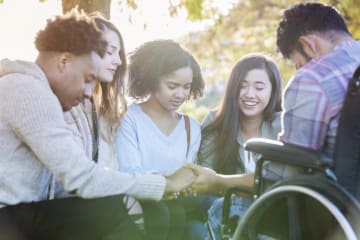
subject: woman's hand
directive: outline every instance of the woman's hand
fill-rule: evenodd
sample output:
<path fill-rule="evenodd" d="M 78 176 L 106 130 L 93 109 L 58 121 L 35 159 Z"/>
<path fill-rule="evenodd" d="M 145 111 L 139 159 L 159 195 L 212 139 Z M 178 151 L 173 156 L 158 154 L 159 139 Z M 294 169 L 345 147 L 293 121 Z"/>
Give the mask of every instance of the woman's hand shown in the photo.
<path fill-rule="evenodd" d="M 217 188 L 218 182 L 218 177 L 217 173 L 213 170 L 209 168 L 200 166 L 195 164 L 190 163 L 183 166 L 190 169 L 196 173 L 197 177 L 193 182 L 191 186 L 191 188 L 192 192 L 196 194 L 197 193 L 201 194 L 212 193 L 218 192 Z"/>

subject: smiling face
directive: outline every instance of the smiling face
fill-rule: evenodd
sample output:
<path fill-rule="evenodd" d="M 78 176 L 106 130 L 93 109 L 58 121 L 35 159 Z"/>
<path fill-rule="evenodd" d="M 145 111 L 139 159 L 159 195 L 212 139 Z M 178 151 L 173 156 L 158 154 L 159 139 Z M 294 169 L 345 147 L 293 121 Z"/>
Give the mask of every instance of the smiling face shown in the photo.
<path fill-rule="evenodd" d="M 103 32 L 103 37 L 106 41 L 108 45 L 107 46 L 106 52 L 104 56 L 101 60 L 99 67 L 99 72 L 98 77 L 99 81 L 104 82 L 112 82 L 116 71 L 121 64 L 122 64 L 119 53 L 122 50 L 120 46 L 120 41 L 119 37 L 116 32 L 107 29 Z"/>
<path fill-rule="evenodd" d="M 260 117 L 262 117 L 265 109 L 269 102 L 271 96 L 272 86 L 268 75 L 265 70 L 261 69 L 253 69 L 246 74 L 244 79 L 241 84 L 239 95 L 239 107 L 244 118 Z"/>
<path fill-rule="evenodd" d="M 192 69 L 189 67 L 181 68 L 170 74 L 161 78 L 159 82 L 159 85 L 157 89 L 151 96 L 151 97 L 156 99 L 159 104 L 167 111 L 176 111 L 184 102 L 184 101 L 188 99 L 190 92 L 191 85 L 193 77 Z"/>

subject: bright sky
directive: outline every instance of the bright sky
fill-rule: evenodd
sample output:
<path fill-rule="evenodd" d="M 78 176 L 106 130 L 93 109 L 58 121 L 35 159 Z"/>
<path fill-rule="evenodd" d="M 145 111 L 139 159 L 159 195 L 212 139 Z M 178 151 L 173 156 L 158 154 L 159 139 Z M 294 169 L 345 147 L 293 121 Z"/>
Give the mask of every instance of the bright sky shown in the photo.
<path fill-rule="evenodd" d="M 47 18 L 53 17 L 55 15 L 61 14 L 61 0 L 47 0 L 42 3 L 37 0 L 4 0 L 4 4 L 0 4 L 0 28 L 2 33 L 0 39 L 0 59 L 5 58 L 15 59 L 34 60 L 37 54 L 33 43 L 36 32 L 44 26 Z M 120 7 L 117 0 L 112 0 L 111 13 L 111 20 L 120 30 L 123 35 L 127 52 L 131 51 L 143 42 L 159 38 L 169 38 L 174 39 L 190 31 L 195 31 L 203 28 L 209 23 L 195 23 L 186 21 L 186 13 L 181 11 L 177 18 L 170 18 L 167 8 L 168 0 L 137 0 L 138 5 L 138 9 L 132 13 L 132 23 L 129 22 L 129 12 L 121 11 Z M 214 4 L 218 4 L 226 11 L 234 0 L 217 0 Z M 146 23 L 146 28 L 143 27 Z"/>
<path fill-rule="evenodd" d="M 34 60 L 36 55 L 35 46 L 34 48 L 33 40 L 36 33 L 45 23 L 47 18 L 59 13 L 60 13 L 60 2 L 51 0 L 45 3 L 41 4 L 36 0 L 28 0 L 24 1 L 18 0 L 4 0 L 4 4 L 0 4 L 0 28 L 2 33 L 0 39 L 0 59 L 4 58 Z"/>

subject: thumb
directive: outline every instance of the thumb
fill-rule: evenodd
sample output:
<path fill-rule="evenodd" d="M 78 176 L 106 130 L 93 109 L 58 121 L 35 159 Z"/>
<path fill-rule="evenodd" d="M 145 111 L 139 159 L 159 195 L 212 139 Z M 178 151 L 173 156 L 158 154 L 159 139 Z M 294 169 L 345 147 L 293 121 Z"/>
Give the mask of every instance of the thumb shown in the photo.
<path fill-rule="evenodd" d="M 188 163 L 183 166 L 183 167 L 191 170 L 197 175 L 199 174 L 201 168 L 200 166 L 193 163 Z"/>
<path fill-rule="evenodd" d="M 183 167 L 195 170 L 197 170 L 201 167 L 199 165 L 192 163 L 187 163 L 183 165 Z"/>

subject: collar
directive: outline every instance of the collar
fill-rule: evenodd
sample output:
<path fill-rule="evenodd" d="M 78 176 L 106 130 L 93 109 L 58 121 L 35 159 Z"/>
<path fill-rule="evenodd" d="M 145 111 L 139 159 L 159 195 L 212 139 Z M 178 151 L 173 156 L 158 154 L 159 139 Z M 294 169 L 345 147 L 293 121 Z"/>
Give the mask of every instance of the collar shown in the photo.
<path fill-rule="evenodd" d="M 334 47 L 334 50 L 340 49 L 346 47 L 352 46 L 357 42 L 354 39 L 350 38 L 351 39 L 347 39 L 342 41 Z"/>

